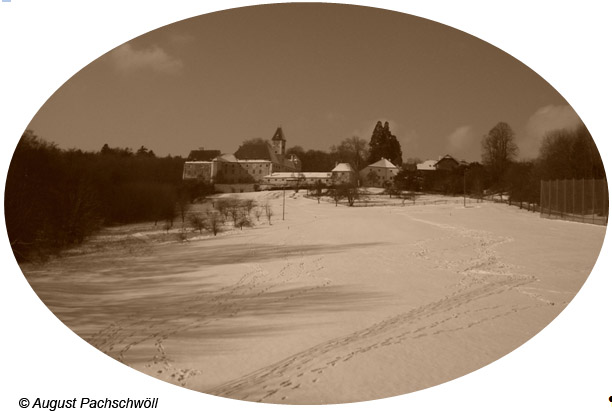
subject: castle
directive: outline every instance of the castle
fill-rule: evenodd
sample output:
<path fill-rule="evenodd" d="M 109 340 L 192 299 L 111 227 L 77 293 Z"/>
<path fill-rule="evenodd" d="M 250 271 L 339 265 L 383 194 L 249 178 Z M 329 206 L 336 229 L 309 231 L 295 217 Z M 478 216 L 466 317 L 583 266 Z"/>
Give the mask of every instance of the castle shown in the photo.
<path fill-rule="evenodd" d="M 297 184 L 310 186 L 320 183 L 327 186 L 355 181 L 355 172 L 349 164 L 343 163 L 337 165 L 331 172 L 301 172 L 301 161 L 296 155 L 286 155 L 286 140 L 282 128 L 278 127 L 270 141 L 258 140 L 252 140 L 240 146 L 234 154 L 222 154 L 217 150 L 192 150 L 184 165 L 183 180 L 198 180 L 214 184 L 257 184 L 263 189 Z"/>
<path fill-rule="evenodd" d="M 300 161 L 295 155 L 285 155 L 286 141 L 282 128 L 278 127 L 270 142 L 259 140 L 252 141 L 242 146 L 233 154 L 222 154 L 217 150 L 192 150 L 184 165 L 183 174 L 183 180 L 197 179 L 209 183 L 225 184 L 260 183 L 264 177 L 276 172 L 298 172 L 302 169 Z"/>

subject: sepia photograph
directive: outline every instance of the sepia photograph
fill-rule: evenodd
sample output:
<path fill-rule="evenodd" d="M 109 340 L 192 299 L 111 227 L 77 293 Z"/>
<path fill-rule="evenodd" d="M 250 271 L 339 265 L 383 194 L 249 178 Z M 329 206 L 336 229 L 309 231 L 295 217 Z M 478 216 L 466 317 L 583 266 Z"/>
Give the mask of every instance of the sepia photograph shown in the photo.
<path fill-rule="evenodd" d="M 11 141 L 4 190 L 5 253 L 11 260 L 11 272 L 60 326 L 68 329 L 74 342 L 101 361 L 182 391 L 249 403 L 296 405 L 342 404 L 384 399 L 456 383 L 523 347 L 572 307 L 600 257 L 608 224 L 609 194 L 604 162 L 610 155 L 598 144 L 609 136 L 599 135 L 569 98 L 524 62 L 483 39 L 433 19 L 371 5 L 320 3 L 284 3 L 225 8 L 153 21 L 150 30 L 118 36 L 69 71 L 64 83 L 47 84 L 48 93 Z M 609 407 L 605 391 L 597 402 Z M 29 405 L 37 395 L 24 391 Z M 0 8 L 19 6 L 16 0 Z"/>

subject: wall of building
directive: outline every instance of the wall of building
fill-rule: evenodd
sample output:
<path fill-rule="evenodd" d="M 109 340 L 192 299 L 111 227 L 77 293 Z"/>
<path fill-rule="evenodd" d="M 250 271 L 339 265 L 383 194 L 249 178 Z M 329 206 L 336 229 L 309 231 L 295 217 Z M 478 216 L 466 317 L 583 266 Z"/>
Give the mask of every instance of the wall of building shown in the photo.
<path fill-rule="evenodd" d="M 258 182 L 271 173 L 274 165 L 268 161 L 239 161 L 237 162 L 219 162 L 218 165 L 219 166 L 215 181 L 226 184 L 241 183 L 249 183 Z"/>
<path fill-rule="evenodd" d="M 354 184 L 356 179 L 355 173 L 354 172 L 344 171 L 339 172 L 335 171 L 332 174 L 333 183 L 334 185 L 343 184 Z"/>
<path fill-rule="evenodd" d="M 212 162 L 201 162 L 187 162 L 184 164 L 183 175 L 183 179 L 200 179 L 205 181 L 210 182 L 212 177 Z"/>
<path fill-rule="evenodd" d="M 436 165 L 436 169 L 440 170 L 451 171 L 457 168 L 458 164 L 454 159 L 446 158 L 442 158 Z"/>
<path fill-rule="evenodd" d="M 319 182 L 325 187 L 333 185 L 333 179 L 330 172 L 327 176 L 323 176 L 312 177 L 308 176 L 303 177 L 287 176 L 280 177 L 278 176 L 267 176 L 262 179 L 262 189 L 268 188 L 287 187 L 314 187 Z"/>
<path fill-rule="evenodd" d="M 398 169 L 391 168 L 373 167 L 369 166 L 361 170 L 359 174 L 363 185 L 366 186 L 382 187 L 388 182 L 393 183 L 393 180 L 399 171 Z M 375 176 L 374 180 L 369 176 Z"/>

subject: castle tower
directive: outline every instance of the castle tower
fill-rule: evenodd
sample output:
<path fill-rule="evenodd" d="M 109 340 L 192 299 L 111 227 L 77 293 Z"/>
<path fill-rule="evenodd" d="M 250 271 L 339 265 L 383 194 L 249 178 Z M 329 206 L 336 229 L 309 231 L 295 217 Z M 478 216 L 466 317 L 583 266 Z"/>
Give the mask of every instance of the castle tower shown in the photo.
<path fill-rule="evenodd" d="M 272 139 L 272 144 L 274 151 L 275 154 L 283 156 L 285 155 L 286 138 L 285 140 L 284 134 L 281 127 L 278 127 Z"/>

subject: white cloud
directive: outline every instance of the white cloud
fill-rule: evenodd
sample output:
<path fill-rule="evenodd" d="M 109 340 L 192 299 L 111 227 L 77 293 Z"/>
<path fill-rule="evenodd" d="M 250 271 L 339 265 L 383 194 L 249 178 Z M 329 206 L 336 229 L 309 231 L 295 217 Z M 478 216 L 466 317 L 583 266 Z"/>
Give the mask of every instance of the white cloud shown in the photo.
<path fill-rule="evenodd" d="M 464 125 L 458 127 L 445 137 L 446 146 L 445 147 L 447 153 L 441 153 L 441 155 L 448 154 L 458 159 L 468 159 L 473 160 L 477 159 L 480 148 L 480 138 L 482 137 L 477 134 L 471 125 Z"/>
<path fill-rule="evenodd" d="M 461 126 L 455 129 L 452 133 L 448 135 L 446 139 L 448 144 L 448 149 L 453 152 L 458 151 L 463 151 L 467 145 L 473 143 L 475 135 L 471 126 L 467 125 L 465 126 Z"/>
<path fill-rule="evenodd" d="M 520 151 L 521 158 L 532 158 L 537 156 L 542 138 L 549 132 L 557 129 L 572 128 L 580 124 L 581 120 L 571 106 L 567 105 L 556 106 L 554 105 L 549 105 L 540 108 L 532 115 L 529 118 L 526 124 L 524 134 L 517 136 L 517 141 Z"/>
<path fill-rule="evenodd" d="M 131 44 L 127 43 L 112 51 L 110 55 L 110 60 L 116 69 L 124 73 L 142 70 L 151 70 L 163 73 L 167 73 L 171 74 L 179 72 L 183 66 L 182 61 L 167 54 L 161 47 L 154 45 L 146 49 L 136 50 Z"/>
<path fill-rule="evenodd" d="M 168 40 L 169 40 L 171 44 L 179 46 L 191 43 L 196 39 L 193 35 L 185 33 L 173 33 L 169 35 Z"/>

